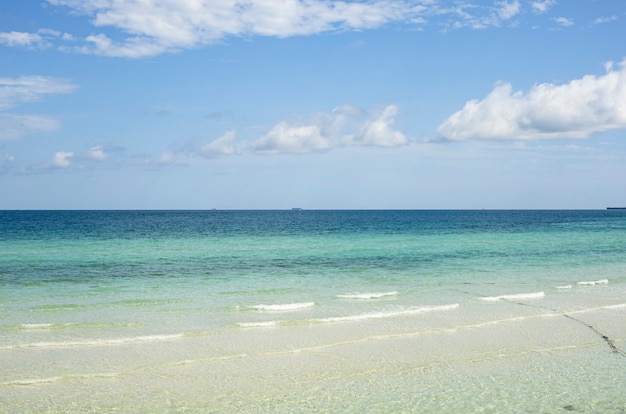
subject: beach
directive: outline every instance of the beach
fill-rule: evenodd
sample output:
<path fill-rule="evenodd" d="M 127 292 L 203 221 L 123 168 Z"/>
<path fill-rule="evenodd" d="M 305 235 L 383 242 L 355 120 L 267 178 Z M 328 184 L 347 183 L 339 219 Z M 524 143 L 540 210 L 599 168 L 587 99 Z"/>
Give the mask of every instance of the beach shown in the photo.
<path fill-rule="evenodd" d="M 626 250 L 626 214 L 602 211 L 439 212 L 409 211 L 339 212 L 280 211 L 273 212 L 2 212 L 0 275 L 3 287 L 0 305 L 0 412 L 204 412 L 227 413 L 292 412 L 550 412 L 623 413 L 626 409 Z"/>

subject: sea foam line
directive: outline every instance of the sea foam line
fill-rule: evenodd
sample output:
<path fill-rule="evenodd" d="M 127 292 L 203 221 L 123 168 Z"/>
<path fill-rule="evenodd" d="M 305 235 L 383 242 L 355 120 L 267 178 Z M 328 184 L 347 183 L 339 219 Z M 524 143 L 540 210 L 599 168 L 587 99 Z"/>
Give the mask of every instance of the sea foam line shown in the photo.
<path fill-rule="evenodd" d="M 24 386 L 42 384 L 55 382 L 63 380 L 76 379 L 108 378 L 112 378 L 117 376 L 121 374 L 115 373 L 102 373 L 98 374 L 73 374 L 43 378 L 24 379 L 18 380 L 13 380 L 0 383 L 0 386 L 13 386 L 11 385 Z"/>
<path fill-rule="evenodd" d="M 296 303 L 282 304 L 261 304 L 247 307 L 250 309 L 262 311 L 289 311 L 303 309 L 315 306 L 315 302 L 309 302 Z"/>
<path fill-rule="evenodd" d="M 479 299 L 486 301 L 512 300 L 517 300 L 534 299 L 543 298 L 546 294 L 543 292 L 535 292 L 533 293 L 529 293 L 513 294 L 496 296 L 488 297 L 483 297 Z"/>
<path fill-rule="evenodd" d="M 281 325 L 297 325 L 301 323 L 320 323 L 343 322 L 351 322 L 372 319 L 378 319 L 412 315 L 429 312 L 450 310 L 458 308 L 460 304 L 456 303 L 447 305 L 435 306 L 412 307 L 410 308 L 392 311 L 384 311 L 336 317 L 308 319 L 301 321 L 280 321 L 280 320 L 256 322 L 241 322 L 236 324 L 236 326 L 246 328 L 269 327 L 273 327 Z"/>
<path fill-rule="evenodd" d="M 459 307 L 458 303 L 446 305 L 415 307 L 394 311 L 386 311 L 374 312 L 345 316 L 334 317 L 314 319 L 308 321 L 322 323 L 352 321 L 358 321 L 372 319 L 378 319 L 402 316 L 413 315 L 427 312 L 451 310 Z"/>
<path fill-rule="evenodd" d="M 95 346 L 116 345 L 132 343 L 152 342 L 159 341 L 177 339 L 181 338 L 185 335 L 182 333 L 177 334 L 161 335 L 149 335 L 133 337 L 110 339 L 87 340 L 83 341 L 44 342 L 40 342 L 1 347 L 0 349 L 36 348 L 74 347 L 79 346 Z"/>
<path fill-rule="evenodd" d="M 579 285 L 588 285 L 592 286 L 598 284 L 608 284 L 610 280 L 606 279 L 599 279 L 601 280 L 589 281 L 580 281 L 576 283 Z"/>
<path fill-rule="evenodd" d="M 399 291 L 393 291 L 389 292 L 382 292 L 362 293 L 342 294 L 336 295 L 337 298 L 346 299 L 376 299 L 389 296 L 393 296 L 398 295 Z"/>
<path fill-rule="evenodd" d="M 281 322 L 279 321 L 265 321 L 261 322 L 240 322 L 235 325 L 241 327 L 245 328 L 264 327 L 272 327 L 276 326 Z"/>

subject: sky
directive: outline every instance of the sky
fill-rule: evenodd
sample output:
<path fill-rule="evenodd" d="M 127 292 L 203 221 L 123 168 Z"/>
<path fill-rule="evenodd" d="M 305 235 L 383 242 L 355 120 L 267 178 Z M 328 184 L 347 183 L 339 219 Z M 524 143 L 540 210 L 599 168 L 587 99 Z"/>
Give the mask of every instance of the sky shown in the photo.
<path fill-rule="evenodd" d="M 626 0 L 22 0 L 0 2 L 0 209 L 388 209 L 593 209 L 626 204 Z"/>

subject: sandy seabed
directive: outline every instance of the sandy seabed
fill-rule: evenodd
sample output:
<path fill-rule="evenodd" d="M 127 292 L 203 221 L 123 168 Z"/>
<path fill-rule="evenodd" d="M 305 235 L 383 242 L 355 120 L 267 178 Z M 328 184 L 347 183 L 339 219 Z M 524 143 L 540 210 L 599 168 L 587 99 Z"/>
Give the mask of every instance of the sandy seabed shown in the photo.
<path fill-rule="evenodd" d="M 626 413 L 626 300 L 621 289 L 599 289 L 591 294 L 568 296 L 567 303 L 548 297 L 502 298 L 486 305 L 473 299 L 453 309 L 422 314 L 331 323 L 227 329 L 195 334 L 144 337 L 134 340 L 94 344 L 66 343 L 62 345 L 46 344 L 0 349 L 0 413 L 85 413 L 89 412 L 164 413 L 194 412 L 209 413 L 323 413 L 453 412 L 530 413 L 545 412 Z"/>

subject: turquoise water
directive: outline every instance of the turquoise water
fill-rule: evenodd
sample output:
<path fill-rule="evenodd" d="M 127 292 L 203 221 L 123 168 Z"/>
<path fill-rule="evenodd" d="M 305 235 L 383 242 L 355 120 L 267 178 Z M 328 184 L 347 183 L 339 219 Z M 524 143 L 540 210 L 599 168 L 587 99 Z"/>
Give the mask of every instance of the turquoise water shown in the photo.
<path fill-rule="evenodd" d="M 97 411 L 150 412 L 548 412 L 626 412 L 626 354 L 620 353 L 626 346 L 626 211 L 304 211 L 0 211 L 0 412 L 74 412 Z"/>

